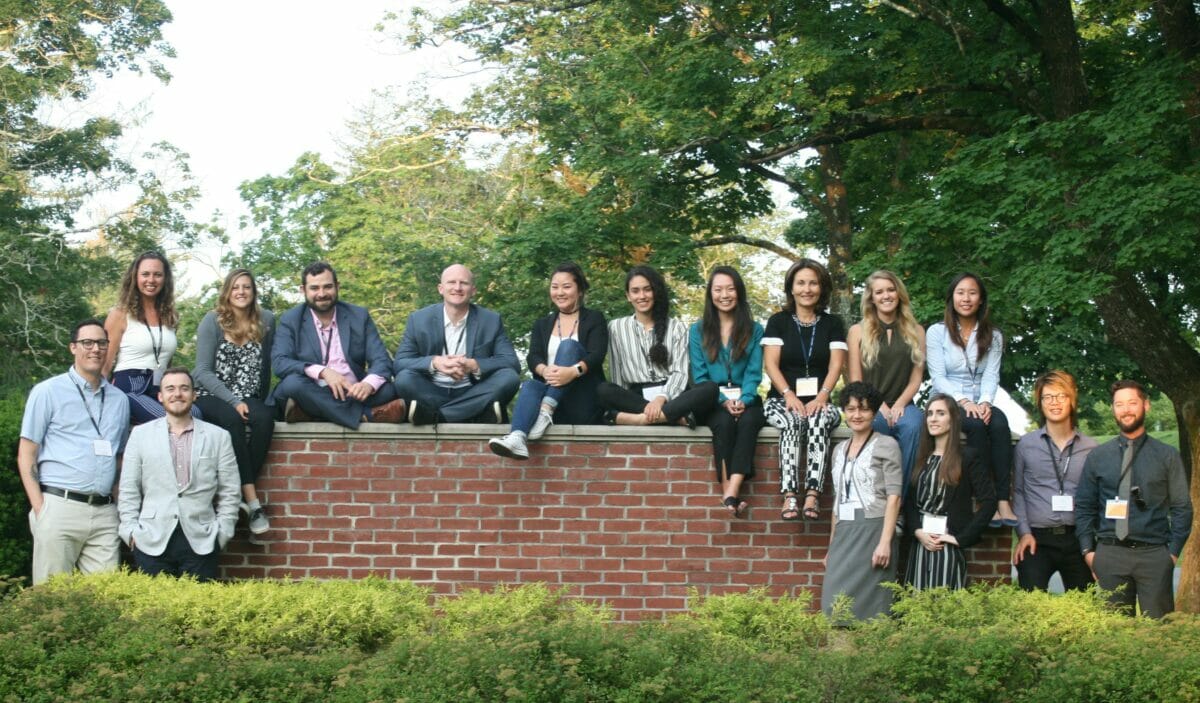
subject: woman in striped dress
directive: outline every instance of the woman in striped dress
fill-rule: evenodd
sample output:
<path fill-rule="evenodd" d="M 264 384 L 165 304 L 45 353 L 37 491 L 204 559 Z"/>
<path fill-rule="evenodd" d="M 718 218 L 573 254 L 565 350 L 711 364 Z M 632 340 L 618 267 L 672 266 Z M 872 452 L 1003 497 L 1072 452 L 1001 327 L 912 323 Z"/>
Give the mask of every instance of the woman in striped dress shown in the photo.
<path fill-rule="evenodd" d="M 961 415 L 953 398 L 943 394 L 934 394 L 927 404 L 917 463 L 905 501 L 905 524 L 917 542 L 909 558 L 906 581 L 918 590 L 940 587 L 963 588 L 966 584 L 966 562 L 963 550 L 977 543 L 997 505 L 996 496 L 991 477 L 974 450 L 964 446 L 961 438 Z"/>

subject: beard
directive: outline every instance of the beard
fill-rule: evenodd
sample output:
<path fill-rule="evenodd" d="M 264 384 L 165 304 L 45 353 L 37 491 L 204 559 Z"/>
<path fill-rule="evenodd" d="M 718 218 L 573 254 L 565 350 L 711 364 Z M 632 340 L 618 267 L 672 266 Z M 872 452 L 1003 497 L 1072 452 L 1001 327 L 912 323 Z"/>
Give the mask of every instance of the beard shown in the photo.
<path fill-rule="evenodd" d="M 332 309 L 337 302 L 337 296 L 336 295 L 324 300 L 309 299 L 306 301 L 309 307 L 319 313 L 327 312 Z"/>
<path fill-rule="evenodd" d="M 1136 431 L 1144 426 L 1145 418 L 1145 412 L 1139 412 L 1134 418 L 1127 423 L 1119 418 L 1117 418 L 1117 423 L 1120 430 L 1124 433 L 1131 433 Z"/>

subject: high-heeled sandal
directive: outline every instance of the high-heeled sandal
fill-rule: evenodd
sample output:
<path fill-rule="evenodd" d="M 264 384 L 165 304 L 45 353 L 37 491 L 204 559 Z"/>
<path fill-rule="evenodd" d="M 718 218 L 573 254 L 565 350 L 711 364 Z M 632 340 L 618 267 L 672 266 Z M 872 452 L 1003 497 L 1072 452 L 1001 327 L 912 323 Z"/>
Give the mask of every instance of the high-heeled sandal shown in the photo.
<path fill-rule="evenodd" d="M 803 516 L 805 520 L 816 520 L 820 518 L 819 501 L 819 497 L 816 495 L 806 495 L 805 500 L 805 504 L 803 510 Z M 810 498 L 813 502 L 813 505 L 809 505 Z"/>
<path fill-rule="evenodd" d="M 800 519 L 800 510 L 797 496 L 793 495 L 787 495 L 784 499 L 784 506 L 780 515 L 781 519 L 785 521 L 795 521 Z"/>

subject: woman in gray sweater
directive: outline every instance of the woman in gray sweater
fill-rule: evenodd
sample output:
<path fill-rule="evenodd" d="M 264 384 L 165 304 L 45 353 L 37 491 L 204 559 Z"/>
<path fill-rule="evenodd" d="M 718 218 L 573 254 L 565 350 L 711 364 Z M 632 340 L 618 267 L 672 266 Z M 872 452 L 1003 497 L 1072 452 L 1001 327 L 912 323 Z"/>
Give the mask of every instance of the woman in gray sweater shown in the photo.
<path fill-rule="evenodd" d="M 853 618 L 862 620 L 890 611 L 893 593 L 880 584 L 895 580 L 896 525 L 900 511 L 903 479 L 900 445 L 892 437 L 874 432 L 873 421 L 882 404 L 881 392 L 869 384 L 860 381 L 848 384 L 841 393 L 840 403 L 853 436 L 834 447 L 832 461 L 835 507 L 822 592 L 822 609 L 827 615 L 832 613 L 834 601 L 841 593 L 851 597 Z"/>
<path fill-rule="evenodd" d="M 242 484 L 243 508 L 248 514 L 251 533 L 260 534 L 269 529 L 269 523 L 257 494 L 255 484 L 264 462 L 274 430 L 274 408 L 266 404 L 271 376 L 270 353 L 275 324 L 273 312 L 259 308 L 256 281 L 248 269 L 235 269 L 226 276 L 214 311 L 207 313 L 198 327 L 196 364 L 193 374 L 198 394 L 196 405 L 200 407 L 206 420 L 226 429 L 232 438 Z"/>

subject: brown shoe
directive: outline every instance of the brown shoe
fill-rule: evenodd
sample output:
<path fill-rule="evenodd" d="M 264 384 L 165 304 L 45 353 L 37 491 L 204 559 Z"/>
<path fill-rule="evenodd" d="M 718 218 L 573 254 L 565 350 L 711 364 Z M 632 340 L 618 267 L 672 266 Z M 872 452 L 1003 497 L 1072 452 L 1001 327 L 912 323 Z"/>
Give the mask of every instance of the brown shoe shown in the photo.
<path fill-rule="evenodd" d="M 288 399 L 285 410 L 285 422 L 291 423 L 310 422 L 315 422 L 316 420 L 302 409 L 294 399 Z"/>
<path fill-rule="evenodd" d="M 404 422 L 406 415 L 406 402 L 402 399 L 396 399 L 384 404 L 376 407 L 371 410 L 370 422 L 381 423 L 390 423 L 395 424 Z"/>

